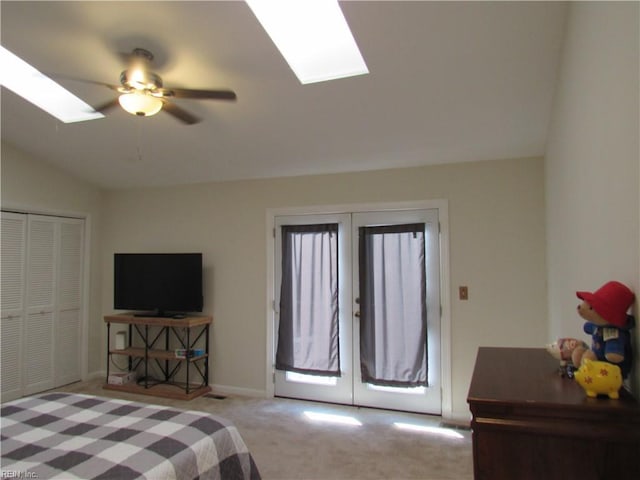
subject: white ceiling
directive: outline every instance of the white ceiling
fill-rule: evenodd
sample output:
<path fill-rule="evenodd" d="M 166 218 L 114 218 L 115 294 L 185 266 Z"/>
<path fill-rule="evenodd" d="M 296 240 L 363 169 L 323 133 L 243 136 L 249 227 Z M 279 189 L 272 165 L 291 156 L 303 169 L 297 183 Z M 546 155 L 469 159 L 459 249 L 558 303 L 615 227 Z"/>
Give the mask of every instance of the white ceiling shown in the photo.
<path fill-rule="evenodd" d="M 153 117 L 137 118 L 116 107 L 105 119 L 65 125 L 4 88 L 1 97 L 2 140 L 106 189 L 353 171 L 467 161 L 535 156 L 544 154 L 566 16 L 566 4 L 555 2 L 341 2 L 342 9 L 370 70 L 368 75 L 302 86 L 244 2 L 1 2 L 1 44 L 44 72 L 116 84 L 124 66 L 118 54 L 141 46 L 156 54 L 155 70 L 167 86 L 190 88 L 230 88 L 238 94 L 237 103 L 203 100 L 176 100 L 178 104 L 204 120 L 189 127 L 163 112 Z M 115 93 L 107 88 L 66 79 L 59 82 L 93 106 L 115 97 Z"/>

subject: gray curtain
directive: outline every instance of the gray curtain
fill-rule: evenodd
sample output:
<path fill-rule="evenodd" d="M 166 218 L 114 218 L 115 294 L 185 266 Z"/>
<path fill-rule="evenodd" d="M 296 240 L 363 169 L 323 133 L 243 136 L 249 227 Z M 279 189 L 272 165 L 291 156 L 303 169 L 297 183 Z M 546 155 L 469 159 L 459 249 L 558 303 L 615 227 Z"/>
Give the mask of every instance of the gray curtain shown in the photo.
<path fill-rule="evenodd" d="M 338 241 L 338 224 L 321 224 L 319 225 L 295 225 L 282 227 L 282 279 L 280 301 L 280 318 L 276 359 L 276 369 L 317 375 L 338 376 L 340 372 L 338 330 Z"/>
<path fill-rule="evenodd" d="M 425 245 L 425 223 L 419 224 L 363 227 L 359 229 L 360 298 L 360 357 L 363 382 L 378 385 L 406 387 L 427 385 L 427 340 Z"/>

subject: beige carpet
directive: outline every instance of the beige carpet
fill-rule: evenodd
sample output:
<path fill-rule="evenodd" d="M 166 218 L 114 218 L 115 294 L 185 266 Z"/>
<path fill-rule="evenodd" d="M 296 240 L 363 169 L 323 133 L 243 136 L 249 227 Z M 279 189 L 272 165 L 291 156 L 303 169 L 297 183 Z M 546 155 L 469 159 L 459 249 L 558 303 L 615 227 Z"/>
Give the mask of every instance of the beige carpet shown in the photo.
<path fill-rule="evenodd" d="M 167 405 L 187 409 L 205 411 L 228 418 L 236 425 L 252 453 L 263 479 L 316 479 L 320 480 L 343 479 L 408 479 L 461 480 L 473 478 L 471 434 L 466 430 L 440 428 L 440 418 L 431 416 L 284 399 L 265 399 L 229 396 L 223 399 L 202 397 L 189 401 L 168 400 L 144 395 L 129 394 L 102 389 L 102 382 L 95 380 L 70 385 L 60 390 Z M 335 415 L 339 420 L 354 419 L 362 425 L 350 425 L 309 418 L 307 413 Z M 400 429 L 394 425 L 395 421 L 421 427 L 434 427 L 432 431 Z"/>

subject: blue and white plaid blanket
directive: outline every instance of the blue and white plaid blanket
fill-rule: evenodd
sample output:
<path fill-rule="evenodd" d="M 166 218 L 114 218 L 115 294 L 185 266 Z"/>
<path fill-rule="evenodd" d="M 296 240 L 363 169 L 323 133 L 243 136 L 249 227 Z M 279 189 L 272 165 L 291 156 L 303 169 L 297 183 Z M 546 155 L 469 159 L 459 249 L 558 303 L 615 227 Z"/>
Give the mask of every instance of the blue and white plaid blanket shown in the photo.
<path fill-rule="evenodd" d="M 128 401 L 65 393 L 49 393 L 5 403 L 1 409 L 1 478 L 73 479 L 108 479 L 121 480 L 143 478 L 155 480 L 176 479 L 259 479 L 260 475 L 246 445 L 234 425 L 225 419 L 201 412 L 183 410 Z"/>

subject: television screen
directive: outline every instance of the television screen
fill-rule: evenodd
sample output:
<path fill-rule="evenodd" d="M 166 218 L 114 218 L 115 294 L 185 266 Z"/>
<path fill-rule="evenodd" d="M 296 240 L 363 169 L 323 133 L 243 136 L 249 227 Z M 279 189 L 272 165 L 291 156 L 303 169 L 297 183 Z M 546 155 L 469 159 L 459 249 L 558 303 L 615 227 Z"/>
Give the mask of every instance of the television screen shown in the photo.
<path fill-rule="evenodd" d="M 202 253 L 115 253 L 114 258 L 114 308 L 120 310 L 139 310 L 152 311 L 155 315 L 162 316 L 174 313 L 201 312 L 203 308 L 202 269 Z"/>

